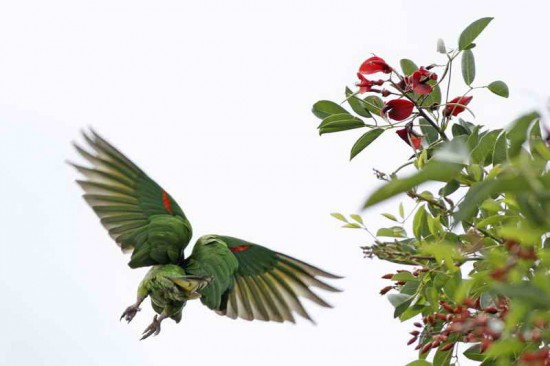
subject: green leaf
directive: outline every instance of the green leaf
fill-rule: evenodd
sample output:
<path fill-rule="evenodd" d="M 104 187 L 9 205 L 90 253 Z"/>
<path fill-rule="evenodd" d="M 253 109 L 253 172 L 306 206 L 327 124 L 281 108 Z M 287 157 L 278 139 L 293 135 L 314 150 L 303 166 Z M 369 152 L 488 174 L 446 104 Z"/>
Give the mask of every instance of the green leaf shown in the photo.
<path fill-rule="evenodd" d="M 511 219 L 515 217 L 513 216 L 501 215 L 495 214 L 497 215 L 490 216 L 478 222 L 476 225 L 477 228 L 483 228 L 489 225 L 493 226 L 493 227 L 497 226 L 502 223 Z"/>
<path fill-rule="evenodd" d="M 393 293 L 387 295 L 388 299 L 390 302 L 395 308 L 394 314 L 394 318 L 395 318 L 402 314 L 410 305 L 414 297 L 414 296 L 399 293 L 397 294 Z"/>
<path fill-rule="evenodd" d="M 364 223 L 362 217 L 359 215 L 355 214 L 351 214 L 350 217 L 357 222 L 361 224 L 363 224 Z"/>
<path fill-rule="evenodd" d="M 346 86 L 345 92 L 347 99 L 348 103 L 354 112 L 363 117 L 370 118 L 372 117 L 364 101 L 353 94 L 355 94 L 347 87 Z"/>
<path fill-rule="evenodd" d="M 323 119 L 331 115 L 335 114 L 348 113 L 342 106 L 331 101 L 326 100 L 322 100 L 315 103 L 312 108 L 312 111 L 314 115 L 321 119 Z"/>
<path fill-rule="evenodd" d="M 488 85 L 488 89 L 495 94 L 502 97 L 507 98 L 509 97 L 509 89 L 507 85 L 507 84 L 502 81 L 494 81 Z"/>
<path fill-rule="evenodd" d="M 468 26 L 461 34 L 459 38 L 459 50 L 465 50 L 479 35 L 493 19 L 492 17 L 485 17 L 487 18 L 482 18 L 475 21 Z"/>
<path fill-rule="evenodd" d="M 429 215 L 426 211 L 424 206 L 420 206 L 414 216 L 413 221 L 413 233 L 416 238 L 420 239 L 429 235 L 429 229 L 427 221 L 427 216 Z"/>
<path fill-rule="evenodd" d="M 511 356 L 520 352 L 524 347 L 523 343 L 517 339 L 513 339 L 509 338 L 510 339 L 505 339 L 499 340 L 495 342 L 485 351 L 484 355 L 489 358 L 497 358 L 497 357 L 501 358 L 504 356 Z"/>
<path fill-rule="evenodd" d="M 416 186 L 428 181 L 441 181 L 446 182 L 454 178 L 461 171 L 463 166 L 460 164 L 435 160 L 430 160 L 425 166 L 424 168 L 417 173 L 407 178 L 393 180 L 387 183 L 374 192 L 367 200 L 364 206 L 365 208 L 373 205 L 394 196 L 395 195 L 409 190 Z"/>
<path fill-rule="evenodd" d="M 445 196 L 447 196 L 455 192 L 460 186 L 459 182 L 457 180 L 453 179 L 454 180 L 449 181 L 445 186 L 440 189 L 439 194 Z"/>
<path fill-rule="evenodd" d="M 422 118 L 419 119 L 419 124 L 422 132 L 425 137 L 425 140 L 430 144 L 438 140 L 439 136 L 438 132 L 437 131 L 433 126 L 428 123 L 426 119 Z"/>
<path fill-rule="evenodd" d="M 417 278 L 413 276 L 410 272 L 406 271 L 404 271 L 396 274 L 390 279 L 393 281 L 417 281 Z"/>
<path fill-rule="evenodd" d="M 450 350 L 445 351 L 441 351 L 441 345 L 436 352 L 434 356 L 433 362 L 434 366 L 449 366 L 453 355 L 453 352 Z"/>
<path fill-rule="evenodd" d="M 494 147 L 492 159 L 492 164 L 495 165 L 503 163 L 507 160 L 507 142 L 506 135 L 505 133 L 501 133 L 496 142 Z"/>
<path fill-rule="evenodd" d="M 464 80 L 466 84 L 470 86 L 473 82 L 475 78 L 475 59 L 472 51 L 470 50 L 463 51 L 461 66 L 462 68 L 462 75 Z"/>
<path fill-rule="evenodd" d="M 506 135 L 510 142 L 510 146 L 508 152 L 509 157 L 512 158 L 516 156 L 521 150 L 522 144 L 526 141 L 527 137 L 527 132 L 532 123 L 541 117 L 537 112 L 532 112 L 523 116 L 522 116 L 513 122 L 511 127 Z"/>
<path fill-rule="evenodd" d="M 459 124 L 465 128 L 468 132 L 468 134 L 472 133 L 476 128 L 478 129 L 481 127 L 479 126 L 474 124 L 466 121 L 461 118 L 459 118 Z"/>
<path fill-rule="evenodd" d="M 512 192 L 516 192 L 524 190 L 528 185 L 526 178 L 523 176 L 512 176 L 495 179 L 489 179 L 473 184 L 464 198 L 463 202 L 459 205 L 459 209 L 455 214 L 455 220 L 460 221 L 471 217 L 476 213 L 483 202 L 486 199 L 497 193 Z"/>
<path fill-rule="evenodd" d="M 400 321 L 403 322 L 412 318 L 423 312 L 426 308 L 426 306 L 422 305 L 413 305 L 406 309 L 399 317 Z M 411 281 L 406 284 L 412 283 L 414 283 Z"/>
<path fill-rule="evenodd" d="M 383 216 L 389 219 L 390 220 L 394 221 L 398 221 L 396 217 L 394 215 L 387 213 L 382 213 L 382 217 Z"/>
<path fill-rule="evenodd" d="M 320 135 L 328 133 L 338 132 L 353 129 L 360 128 L 365 126 L 365 124 L 362 120 L 347 113 L 343 113 L 339 114 L 334 114 L 329 116 L 324 119 L 318 127 Z"/>
<path fill-rule="evenodd" d="M 383 100 L 379 97 L 375 95 L 371 95 L 364 98 L 364 100 L 367 110 L 374 115 L 379 116 L 381 115 L 381 111 L 384 106 L 384 104 Z"/>
<path fill-rule="evenodd" d="M 497 129 L 489 132 L 483 136 L 480 140 L 478 144 L 471 153 L 471 157 L 473 162 L 484 166 L 489 164 L 484 164 L 488 155 L 493 153 L 497 139 L 502 131 L 501 129 Z"/>
<path fill-rule="evenodd" d="M 404 217 L 404 207 L 402 201 L 399 205 L 399 214 L 402 219 L 404 219 L 405 215 Z"/>
<path fill-rule="evenodd" d="M 384 129 L 376 128 L 369 131 L 364 134 L 356 141 L 351 150 L 350 157 L 350 161 L 358 154 L 368 146 L 384 132 Z"/>
<path fill-rule="evenodd" d="M 382 228 L 377 231 L 376 236 L 389 237 L 395 237 L 402 238 L 406 237 L 406 233 L 404 229 L 403 228 L 398 226 L 393 226 L 395 227 L 386 228 Z"/>
<path fill-rule="evenodd" d="M 338 213 L 331 213 L 330 215 L 339 220 L 347 223 L 348 222 L 347 220 L 342 214 Z"/>
<path fill-rule="evenodd" d="M 362 228 L 362 226 L 356 223 L 348 223 L 348 224 L 341 226 L 344 228 L 352 228 L 357 229 Z"/>
<path fill-rule="evenodd" d="M 406 365 L 407 366 L 432 366 L 432 363 L 429 362 L 425 360 L 423 360 L 419 359 L 421 360 L 416 360 Z"/>
<path fill-rule="evenodd" d="M 452 133 L 454 137 L 460 136 L 463 135 L 469 135 L 469 131 L 464 127 L 458 124 L 454 124 L 452 127 Z"/>
<path fill-rule="evenodd" d="M 439 53 L 446 54 L 447 52 L 444 41 L 442 39 L 438 39 L 437 42 L 437 52 Z"/>
<path fill-rule="evenodd" d="M 479 129 L 480 131 L 481 126 L 476 126 L 471 132 L 471 133 L 468 137 L 467 141 L 467 145 L 470 151 L 471 151 L 478 145 L 480 138 Z"/>
<path fill-rule="evenodd" d="M 411 295 L 415 295 L 417 292 L 420 285 L 420 281 L 418 279 L 414 280 L 406 281 L 406 284 L 401 287 L 401 291 L 399 291 L 403 294 Z"/>
<path fill-rule="evenodd" d="M 387 297 L 390 303 L 395 307 L 396 307 L 407 301 L 412 297 L 409 295 L 398 293 L 392 293 L 387 295 Z"/>
<path fill-rule="evenodd" d="M 465 357 L 471 360 L 478 361 L 483 361 L 486 357 L 481 353 L 479 344 L 475 344 L 467 349 L 463 354 Z"/>
<path fill-rule="evenodd" d="M 439 86 L 436 81 L 431 80 L 427 83 L 433 87 L 433 91 L 429 94 L 426 96 L 421 105 L 424 106 L 430 106 L 434 104 L 440 104 L 441 102 L 441 90 Z"/>
<path fill-rule="evenodd" d="M 400 65 L 402 70 L 405 75 L 410 75 L 419 69 L 419 67 L 412 61 L 408 59 L 401 59 L 400 61 Z"/>
<path fill-rule="evenodd" d="M 535 143 L 533 147 L 537 154 L 543 158 L 543 159 L 550 160 L 550 149 L 546 144 L 546 143 L 542 141 L 539 141 Z"/>

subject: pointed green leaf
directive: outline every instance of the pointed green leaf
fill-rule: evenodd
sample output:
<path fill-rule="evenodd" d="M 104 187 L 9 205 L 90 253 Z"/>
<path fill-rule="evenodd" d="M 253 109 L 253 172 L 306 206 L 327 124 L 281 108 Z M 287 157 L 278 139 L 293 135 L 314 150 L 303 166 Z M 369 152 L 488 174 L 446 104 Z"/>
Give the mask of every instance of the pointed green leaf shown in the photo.
<path fill-rule="evenodd" d="M 402 70 L 405 75 L 410 75 L 414 72 L 419 69 L 417 65 L 412 61 L 408 59 L 401 59 L 400 61 L 400 65 Z"/>
<path fill-rule="evenodd" d="M 489 179 L 473 184 L 464 198 L 463 202 L 459 205 L 459 209 L 455 214 L 455 221 L 461 221 L 470 218 L 476 213 L 483 202 L 494 194 L 508 192 L 516 192 L 524 190 L 528 185 L 525 176 L 518 176 L 504 177 L 496 179 Z"/>
<path fill-rule="evenodd" d="M 429 235 L 429 230 L 426 217 L 428 214 L 426 211 L 424 206 L 420 206 L 414 216 L 413 221 L 413 233 L 416 238 L 420 239 Z"/>
<path fill-rule="evenodd" d="M 393 294 L 388 294 L 387 297 L 391 304 L 395 307 L 394 316 L 395 317 L 397 317 L 407 309 L 412 301 L 414 297 L 414 296 L 398 293 L 399 294 L 391 293 Z"/>
<path fill-rule="evenodd" d="M 470 132 L 464 127 L 459 124 L 454 124 L 452 127 L 453 138 L 461 135 L 469 135 Z"/>
<path fill-rule="evenodd" d="M 502 81 L 494 81 L 488 85 L 488 89 L 495 94 L 502 97 L 507 98 L 509 97 L 509 89 L 507 85 L 507 84 Z"/>
<path fill-rule="evenodd" d="M 402 238 L 406 237 L 406 233 L 404 229 L 402 227 L 398 226 L 393 226 L 395 227 L 386 228 L 382 228 L 377 231 L 376 236 L 389 237 L 395 237 Z"/>
<path fill-rule="evenodd" d="M 508 152 L 509 157 L 515 157 L 521 150 L 522 145 L 527 138 L 527 132 L 532 123 L 541 117 L 537 112 L 532 112 L 523 116 L 522 116 L 513 122 L 511 127 L 506 135 L 510 142 L 510 146 Z"/>
<path fill-rule="evenodd" d="M 421 118 L 420 117 L 419 122 L 420 128 L 423 134 L 426 141 L 427 141 L 429 145 L 438 140 L 439 136 L 439 135 L 436 129 L 425 120 L 427 119 Z"/>
<path fill-rule="evenodd" d="M 429 362 L 425 360 L 419 359 L 420 360 L 416 360 L 406 365 L 407 366 L 432 366 L 432 363 Z"/>
<path fill-rule="evenodd" d="M 369 145 L 383 133 L 385 129 L 377 128 L 369 131 L 362 135 L 356 142 L 353 146 L 351 150 L 350 159 L 351 160 Z"/>
<path fill-rule="evenodd" d="M 375 95 L 371 95 L 364 98 L 364 101 L 368 110 L 368 111 L 374 115 L 379 116 L 381 115 L 381 111 L 384 106 L 384 104 L 383 100 L 379 97 Z"/>
<path fill-rule="evenodd" d="M 417 281 L 418 279 L 411 273 L 407 271 L 403 271 L 396 274 L 390 279 L 393 281 Z"/>
<path fill-rule="evenodd" d="M 457 180 L 453 179 L 454 180 L 449 181 L 445 186 L 440 189 L 439 194 L 445 196 L 447 196 L 455 192 L 460 186 L 459 182 Z"/>
<path fill-rule="evenodd" d="M 461 171 L 463 166 L 460 164 L 435 160 L 431 160 L 426 164 L 424 168 L 417 173 L 407 178 L 393 180 L 387 183 L 374 192 L 367 200 L 364 206 L 365 208 L 373 205 L 394 196 L 395 195 L 409 190 L 416 186 L 428 181 L 441 181 L 446 182 L 454 178 Z"/>
<path fill-rule="evenodd" d="M 405 215 L 404 214 L 404 207 L 402 201 L 399 205 L 399 214 L 402 219 L 404 219 Z"/>
<path fill-rule="evenodd" d="M 486 357 L 481 353 L 480 346 L 479 344 L 475 344 L 467 349 L 463 354 L 465 357 L 471 360 L 478 361 L 483 361 Z"/>
<path fill-rule="evenodd" d="M 342 113 L 340 114 L 334 114 L 329 116 L 324 119 L 318 127 L 320 134 L 338 132 L 346 130 L 364 127 L 365 123 L 359 118 L 353 116 L 347 113 Z"/>
<path fill-rule="evenodd" d="M 430 106 L 434 104 L 440 104 L 441 102 L 441 90 L 439 86 L 436 81 L 432 80 L 431 80 L 427 83 L 433 87 L 433 89 L 431 93 L 425 96 L 425 97 L 421 104 L 423 106 Z"/>
<path fill-rule="evenodd" d="M 355 214 L 351 214 L 350 217 L 357 222 L 361 224 L 363 224 L 364 223 L 362 217 L 359 215 Z"/>
<path fill-rule="evenodd" d="M 519 340 L 514 338 L 507 339 L 502 339 L 495 342 L 484 352 L 484 356 L 490 358 L 494 358 L 507 356 L 511 356 L 520 352 L 525 346 L 525 344 Z"/>
<path fill-rule="evenodd" d="M 468 26 L 460 35 L 458 44 L 459 46 L 459 50 L 465 50 L 479 35 L 493 19 L 492 17 L 485 17 L 487 18 L 482 18 L 475 21 Z"/>
<path fill-rule="evenodd" d="M 492 159 L 492 164 L 495 165 L 504 163 L 507 159 L 507 142 L 506 135 L 505 133 L 501 133 L 496 142 L 494 147 Z"/>
<path fill-rule="evenodd" d="M 360 225 L 356 223 L 348 223 L 348 224 L 341 226 L 344 228 L 353 228 L 355 229 L 362 228 L 361 225 Z"/>
<path fill-rule="evenodd" d="M 322 100 L 315 103 L 312 108 L 312 111 L 314 115 L 321 119 L 323 119 L 331 115 L 335 114 L 348 113 L 342 106 L 331 101 L 326 100 Z"/>
<path fill-rule="evenodd" d="M 482 137 L 479 142 L 477 146 L 472 150 L 471 157 L 473 162 L 484 166 L 485 164 L 486 158 L 489 154 L 493 153 L 498 136 L 500 135 L 502 131 L 501 129 L 497 129 L 489 132 Z"/>
<path fill-rule="evenodd" d="M 466 84 L 470 86 L 473 82 L 475 78 L 475 59 L 472 50 L 464 50 L 462 56 L 462 60 L 461 65 L 463 78 Z"/>
<path fill-rule="evenodd" d="M 382 217 L 383 216 L 389 219 L 390 220 L 394 221 L 398 221 L 396 217 L 394 215 L 387 213 L 382 213 Z"/>
<path fill-rule="evenodd" d="M 347 223 L 348 222 L 347 220 L 342 214 L 338 213 L 331 213 L 330 215 L 339 220 Z"/>
<path fill-rule="evenodd" d="M 434 366 L 449 366 L 454 353 L 450 350 L 445 351 L 441 351 L 441 345 L 436 352 L 434 356 L 433 362 Z"/>
<path fill-rule="evenodd" d="M 352 94 L 355 94 L 347 87 L 346 86 L 345 92 L 347 99 L 348 103 L 354 112 L 363 117 L 369 118 L 372 117 L 364 101 L 356 96 Z"/>

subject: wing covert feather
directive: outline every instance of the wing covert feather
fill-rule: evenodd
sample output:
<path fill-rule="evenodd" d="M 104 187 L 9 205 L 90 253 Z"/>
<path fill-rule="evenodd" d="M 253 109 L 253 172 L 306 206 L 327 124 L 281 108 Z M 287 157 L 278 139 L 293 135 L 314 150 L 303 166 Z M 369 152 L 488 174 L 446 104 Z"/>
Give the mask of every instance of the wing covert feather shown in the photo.
<path fill-rule="evenodd" d="M 88 167 L 70 163 L 85 178 L 77 180 L 84 192 L 83 197 L 100 219 L 101 224 L 107 229 L 110 235 L 125 253 L 133 251 L 132 259 L 129 263 L 131 267 L 137 267 L 178 262 L 183 254 L 183 250 L 190 240 L 192 233 L 191 226 L 184 213 L 172 197 L 122 153 L 92 130 L 89 134 L 83 133 L 84 139 L 89 150 L 75 144 L 76 151 L 92 165 Z"/>
<path fill-rule="evenodd" d="M 209 291 L 203 291 L 201 299 L 205 305 L 221 314 L 234 319 L 257 320 L 281 322 L 287 321 L 295 322 L 293 312 L 313 322 L 302 303 L 300 298 L 306 298 L 324 307 L 332 307 L 312 291 L 310 287 L 317 287 L 332 292 L 340 291 L 316 277 L 322 277 L 335 279 L 339 277 L 291 257 L 270 250 L 262 246 L 227 236 L 208 235 L 199 239 L 189 260 L 189 268 L 194 275 L 213 275 L 216 283 L 216 276 L 211 273 L 196 273 L 194 268 L 200 267 L 204 271 L 207 266 L 206 262 L 215 260 L 202 253 L 209 251 L 217 253 L 225 258 L 222 262 L 231 261 L 231 265 L 217 263 L 218 268 L 234 268 L 229 277 L 225 273 L 220 283 L 221 287 L 213 288 Z"/>

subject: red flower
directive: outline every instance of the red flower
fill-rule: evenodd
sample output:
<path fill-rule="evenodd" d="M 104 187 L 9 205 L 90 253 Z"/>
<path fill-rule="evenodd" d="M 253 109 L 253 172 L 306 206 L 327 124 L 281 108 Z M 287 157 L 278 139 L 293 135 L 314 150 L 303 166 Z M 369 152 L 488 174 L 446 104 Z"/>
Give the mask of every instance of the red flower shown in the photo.
<path fill-rule="evenodd" d="M 370 91 L 372 87 L 374 84 L 374 82 L 365 78 L 362 74 L 358 73 L 357 72 L 357 76 L 359 79 L 360 80 L 356 85 L 360 87 L 359 92 L 360 93 L 364 93 Z"/>
<path fill-rule="evenodd" d="M 427 83 L 430 80 L 437 80 L 437 75 L 434 73 L 432 73 L 420 66 L 420 69 L 414 72 L 411 76 L 409 80 L 412 85 L 412 90 L 417 93 L 421 95 L 425 95 L 431 93 L 433 89 L 433 87 Z"/>
<path fill-rule="evenodd" d="M 381 86 L 384 82 L 383 80 L 379 80 L 375 81 L 366 79 L 362 74 L 358 73 L 356 74 L 360 81 L 355 84 L 360 87 L 359 92 L 360 93 L 364 93 L 370 91 L 374 85 Z"/>
<path fill-rule="evenodd" d="M 387 101 L 381 111 L 381 115 L 386 115 L 390 118 L 397 121 L 401 121 L 409 117 L 412 113 L 414 105 L 411 101 L 403 99 L 394 99 L 394 100 Z"/>
<path fill-rule="evenodd" d="M 400 138 L 415 149 L 419 149 L 422 145 L 422 136 L 416 133 L 412 128 L 412 124 L 408 123 L 405 127 L 405 128 L 398 130 L 396 130 L 396 132 Z"/>
<path fill-rule="evenodd" d="M 465 106 L 469 104 L 473 97 L 471 96 L 466 96 L 462 97 L 457 97 L 448 102 L 443 112 L 443 115 L 448 117 L 449 116 L 457 116 L 457 115 L 465 110 Z"/>
<path fill-rule="evenodd" d="M 366 60 L 362 63 L 359 69 L 359 73 L 364 74 L 372 74 L 378 72 L 389 73 L 393 70 L 381 57 L 373 56 Z"/>

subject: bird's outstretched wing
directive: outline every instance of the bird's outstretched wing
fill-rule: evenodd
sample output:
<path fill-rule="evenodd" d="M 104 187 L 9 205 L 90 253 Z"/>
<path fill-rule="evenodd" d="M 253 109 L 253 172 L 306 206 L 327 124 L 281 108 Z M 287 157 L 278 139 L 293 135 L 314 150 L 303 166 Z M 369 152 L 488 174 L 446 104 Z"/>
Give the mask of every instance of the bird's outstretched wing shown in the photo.
<path fill-rule="evenodd" d="M 228 236 L 209 235 L 200 238 L 186 263 L 185 272 L 200 275 L 211 275 L 214 279 L 211 284 L 201 291 L 201 301 L 210 308 L 225 316 L 244 319 L 282 322 L 286 321 L 295 322 L 293 312 L 313 321 L 302 304 L 301 298 L 306 298 L 324 307 L 331 306 L 312 291 L 310 287 L 316 287 L 333 292 L 340 291 L 317 278 L 322 277 L 334 279 L 339 278 L 318 268 L 286 255 L 271 250 L 265 247 Z"/>
<path fill-rule="evenodd" d="M 92 165 L 87 167 L 71 163 L 86 179 L 76 181 L 85 191 L 83 197 L 100 218 L 103 225 L 123 251 L 133 251 L 129 265 L 133 268 L 158 264 L 177 263 L 183 260 L 183 250 L 190 240 L 192 233 L 191 225 L 174 199 L 136 165 L 123 154 L 92 130 L 90 134 L 82 133 L 86 142 L 91 151 L 87 151 L 75 143 L 76 150 Z"/>

